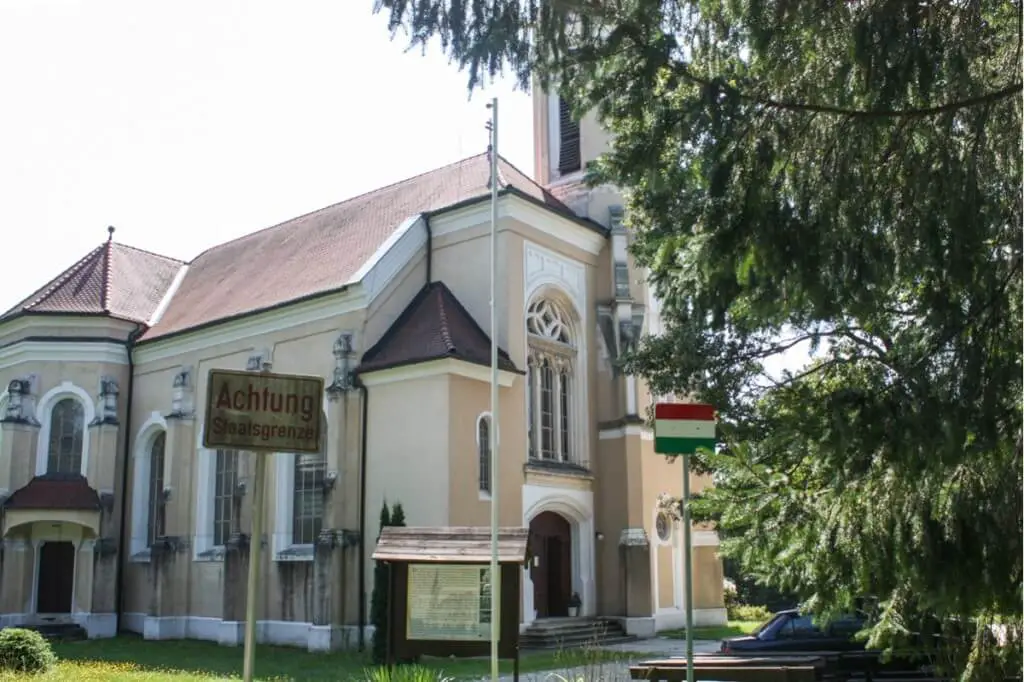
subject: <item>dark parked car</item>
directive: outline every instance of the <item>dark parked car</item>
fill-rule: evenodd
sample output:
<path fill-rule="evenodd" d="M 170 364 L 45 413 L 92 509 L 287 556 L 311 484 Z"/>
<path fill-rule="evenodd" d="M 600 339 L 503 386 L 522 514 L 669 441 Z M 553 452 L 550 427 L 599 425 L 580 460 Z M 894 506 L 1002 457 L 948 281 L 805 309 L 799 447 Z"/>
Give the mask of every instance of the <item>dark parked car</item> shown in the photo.
<path fill-rule="evenodd" d="M 856 616 L 838 618 L 827 624 L 815 623 L 811 614 L 802 615 L 795 609 L 780 611 L 750 635 L 726 638 L 721 641 L 721 653 L 745 653 L 799 651 L 864 651 L 864 641 L 855 641 L 852 637 L 864 627 L 864 619 Z"/>

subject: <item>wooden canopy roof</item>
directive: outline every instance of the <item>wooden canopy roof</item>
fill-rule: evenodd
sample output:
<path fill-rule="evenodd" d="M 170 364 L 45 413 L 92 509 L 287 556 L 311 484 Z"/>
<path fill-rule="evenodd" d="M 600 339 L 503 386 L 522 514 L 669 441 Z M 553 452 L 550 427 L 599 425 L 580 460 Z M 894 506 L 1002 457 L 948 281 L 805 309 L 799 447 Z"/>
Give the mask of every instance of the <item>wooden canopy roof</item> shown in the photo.
<path fill-rule="evenodd" d="M 491 559 L 490 529 L 485 527 L 384 527 L 382 531 L 372 558 L 379 561 L 422 563 L 488 563 Z M 528 529 L 520 527 L 499 528 L 498 554 L 500 563 L 525 563 L 528 555 Z"/>

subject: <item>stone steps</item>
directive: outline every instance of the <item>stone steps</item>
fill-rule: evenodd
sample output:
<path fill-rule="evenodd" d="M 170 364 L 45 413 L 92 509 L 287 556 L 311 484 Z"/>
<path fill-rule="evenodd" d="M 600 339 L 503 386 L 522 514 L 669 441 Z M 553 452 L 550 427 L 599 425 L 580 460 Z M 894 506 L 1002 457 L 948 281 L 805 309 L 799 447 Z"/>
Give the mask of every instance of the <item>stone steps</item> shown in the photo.
<path fill-rule="evenodd" d="M 24 625 L 25 629 L 35 630 L 51 641 L 78 641 L 88 639 L 87 631 L 79 625 L 74 623 L 43 623 L 45 624 Z"/>
<path fill-rule="evenodd" d="M 635 637 L 627 635 L 617 621 L 598 618 L 581 617 L 577 618 L 556 618 L 539 620 L 530 625 L 520 636 L 520 647 L 528 650 L 577 649 L 589 646 L 599 646 L 634 641 Z"/>

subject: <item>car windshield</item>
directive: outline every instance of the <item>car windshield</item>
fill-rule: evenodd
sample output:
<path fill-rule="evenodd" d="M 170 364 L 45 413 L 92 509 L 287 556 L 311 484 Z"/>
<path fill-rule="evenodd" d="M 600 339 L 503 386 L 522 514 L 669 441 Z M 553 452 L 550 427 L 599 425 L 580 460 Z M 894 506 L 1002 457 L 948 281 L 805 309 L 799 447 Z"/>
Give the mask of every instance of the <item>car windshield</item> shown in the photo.
<path fill-rule="evenodd" d="M 774 623 L 778 621 L 782 616 L 779 614 L 773 616 L 769 619 L 753 630 L 751 634 L 755 637 L 759 637 L 764 632 Z"/>

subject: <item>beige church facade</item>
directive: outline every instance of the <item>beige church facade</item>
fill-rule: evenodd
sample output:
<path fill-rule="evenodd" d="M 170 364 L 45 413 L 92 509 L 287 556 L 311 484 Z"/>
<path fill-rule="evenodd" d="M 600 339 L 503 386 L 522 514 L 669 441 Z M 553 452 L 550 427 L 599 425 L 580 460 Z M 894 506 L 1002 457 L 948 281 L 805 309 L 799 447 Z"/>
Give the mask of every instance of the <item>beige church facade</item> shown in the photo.
<path fill-rule="evenodd" d="M 254 454 L 201 447 L 206 381 L 211 368 L 323 376 L 326 385 L 321 453 L 276 453 L 269 462 L 258 638 L 320 651 L 357 645 L 368 636 L 373 549 L 382 502 L 401 502 L 410 525 L 484 526 L 489 524 L 489 228 L 489 157 L 484 153 L 220 245 L 184 262 L 123 245 L 111 238 L 0 318 L 0 531 L 0 626 L 74 621 L 98 638 L 129 630 L 153 639 L 196 638 L 236 645 L 242 641 Z M 681 494 L 681 466 L 655 454 L 644 416 L 652 398 L 641 379 L 620 372 L 615 359 L 643 334 L 660 332 L 658 307 L 628 254 L 620 194 L 614 187 L 585 188 L 581 169 L 607 147 L 607 136 L 592 118 L 573 123 L 556 96 L 535 96 L 536 181 L 500 159 L 497 337 L 500 348 L 500 517 L 502 525 L 530 527 L 533 561 L 524 571 L 520 623 L 566 615 L 573 592 L 582 599 L 581 615 L 618 618 L 630 633 L 646 635 L 684 623 L 681 525 L 658 511 L 659 494 Z M 694 530 L 694 605 L 698 624 L 724 623 L 721 567 L 714 530 Z"/>

